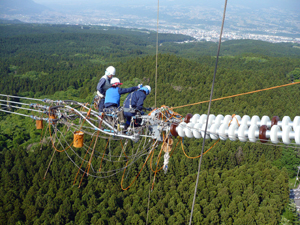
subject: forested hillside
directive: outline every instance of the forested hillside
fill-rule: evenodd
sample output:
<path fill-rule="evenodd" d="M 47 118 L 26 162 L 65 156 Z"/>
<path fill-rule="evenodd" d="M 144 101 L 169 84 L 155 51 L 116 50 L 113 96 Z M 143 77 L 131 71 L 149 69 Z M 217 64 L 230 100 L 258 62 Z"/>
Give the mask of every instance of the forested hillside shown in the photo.
<path fill-rule="evenodd" d="M 155 61 L 155 34 L 147 31 L 133 31 L 115 28 L 69 26 L 27 25 L 0 25 L 0 93 L 40 98 L 48 98 L 65 100 L 69 99 L 91 103 L 97 83 L 107 67 L 112 64 L 117 70 L 117 75 L 126 88 L 140 83 L 152 85 L 153 91 L 147 98 L 145 104 L 154 107 Z M 105 179 L 84 178 L 80 188 L 76 185 L 72 186 L 77 169 L 64 153 L 55 155 L 46 179 L 43 178 L 53 152 L 50 144 L 45 143 L 40 147 L 41 132 L 35 129 L 32 119 L 0 113 L 0 162 L 1 166 L 0 189 L 0 224 L 146 224 L 151 170 L 148 163 L 134 185 L 128 191 L 122 191 L 120 185 L 122 173 Z M 246 142 L 232 142 L 228 140 L 220 142 L 204 156 L 201 172 L 193 220 L 193 224 L 277 224 L 288 219 L 290 224 L 295 224 L 297 217 L 289 203 L 288 179 L 295 177 L 300 161 L 299 148 Z M 299 79 L 300 57 L 300 49 L 291 44 L 273 44 L 255 41 L 222 42 L 214 93 L 214 98 L 232 95 L 288 83 Z M 176 106 L 208 100 L 211 88 L 217 44 L 208 42 L 180 44 L 174 43 L 192 39 L 181 35 L 159 35 L 160 43 L 158 61 L 158 105 Z M 148 224 L 188 224 L 198 166 L 198 159 L 187 159 L 179 146 L 170 159 L 168 173 L 159 172 L 157 176 L 154 189 L 151 193 Z M 213 102 L 211 108 L 212 114 L 228 114 L 289 117 L 299 116 L 300 85 L 291 86 L 244 96 Z M 190 157 L 200 155 L 202 140 L 184 139 L 184 149 Z M 207 104 L 197 105 L 176 110 L 183 115 L 190 113 L 207 113 Z M 141 158 L 131 168 L 125 183 L 127 186 L 137 174 L 145 160 Z M 215 142 L 206 140 L 206 150 Z"/>

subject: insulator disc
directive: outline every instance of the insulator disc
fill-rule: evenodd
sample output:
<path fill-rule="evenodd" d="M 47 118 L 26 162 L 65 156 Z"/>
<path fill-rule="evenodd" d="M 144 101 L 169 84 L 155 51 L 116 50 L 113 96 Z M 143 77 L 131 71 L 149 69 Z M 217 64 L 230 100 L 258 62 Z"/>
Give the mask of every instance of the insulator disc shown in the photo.
<path fill-rule="evenodd" d="M 270 124 L 270 118 L 267 116 L 263 116 L 260 123 L 260 126 L 264 125 L 268 125 L 269 122 Z"/>
<path fill-rule="evenodd" d="M 202 124 L 198 123 L 197 122 L 194 126 L 193 133 L 194 137 L 198 139 L 202 138 L 201 132 L 200 131 L 202 127 Z"/>
<path fill-rule="evenodd" d="M 279 134 L 280 129 L 279 125 L 274 125 L 271 127 L 270 138 L 272 143 L 277 144 L 279 141 L 278 136 L 278 132 Z"/>
<path fill-rule="evenodd" d="M 252 142 L 256 142 L 257 137 L 255 137 L 255 132 L 258 131 L 258 126 L 254 124 L 255 125 L 251 125 L 248 132 L 248 137 L 251 143 Z"/>
<path fill-rule="evenodd" d="M 272 120 L 271 121 L 271 128 L 273 125 L 277 125 L 279 120 L 280 120 L 279 116 L 273 116 Z"/>
<path fill-rule="evenodd" d="M 190 121 L 195 124 L 196 124 L 200 117 L 200 115 L 198 114 L 194 114 Z"/>
<path fill-rule="evenodd" d="M 193 123 L 188 123 L 185 129 L 184 128 L 185 134 L 188 138 L 193 138 L 194 137 L 193 134 L 191 127 L 192 129 L 194 125 Z"/>
<path fill-rule="evenodd" d="M 300 116 L 296 116 L 293 121 L 293 129 L 295 132 L 298 126 L 299 128 L 300 124 Z"/>
<path fill-rule="evenodd" d="M 300 126 L 298 126 L 295 130 L 295 140 L 296 144 L 300 145 Z"/>
<path fill-rule="evenodd" d="M 201 134 L 203 138 L 204 136 L 206 124 L 203 124 L 201 130 Z M 208 123 L 207 130 L 206 134 L 205 139 L 209 139 L 210 138 L 208 132 L 210 127 L 210 123 L 209 125 Z"/>
<path fill-rule="evenodd" d="M 215 120 L 214 124 L 222 124 L 220 123 L 224 120 L 224 116 L 220 114 L 218 115 L 217 116 Z"/>
<path fill-rule="evenodd" d="M 216 140 L 219 138 L 218 133 L 217 135 L 217 130 L 219 126 L 218 124 L 213 124 L 212 126 L 211 124 L 210 130 L 209 128 L 210 134 L 211 139 Z"/>
<path fill-rule="evenodd" d="M 242 124 L 238 129 L 238 137 L 240 141 L 244 142 L 248 141 L 247 140 L 246 134 L 245 134 L 248 129 L 248 126 L 244 124 Z"/>
<path fill-rule="evenodd" d="M 178 135 L 178 134 L 176 130 L 176 129 L 178 125 L 178 123 L 172 123 L 170 129 L 170 133 L 175 137 L 179 136 Z"/>
<path fill-rule="evenodd" d="M 284 126 L 282 128 L 282 140 L 284 144 L 290 144 L 290 140 L 289 135 L 290 137 L 290 132 L 292 131 L 292 127 L 288 125 Z"/>
<path fill-rule="evenodd" d="M 262 125 L 259 130 L 259 138 L 262 143 L 266 143 L 267 141 L 266 135 L 267 127 L 266 125 Z"/>
<path fill-rule="evenodd" d="M 282 127 L 287 126 L 290 124 L 291 120 L 289 116 L 284 116 L 282 120 Z"/>
<path fill-rule="evenodd" d="M 219 128 L 218 132 L 220 139 L 224 141 L 227 140 L 228 137 L 226 133 L 226 129 L 228 129 L 228 123 L 223 123 Z"/>
<path fill-rule="evenodd" d="M 248 124 L 251 120 L 251 119 L 249 115 L 245 115 L 242 117 L 241 124 L 242 125 L 246 125 L 248 128 Z"/>
<path fill-rule="evenodd" d="M 259 121 L 260 123 L 260 118 L 256 115 L 254 115 L 251 119 L 251 126 L 254 125 L 258 125 Z"/>
<path fill-rule="evenodd" d="M 184 121 L 185 123 L 189 123 L 191 118 L 194 116 L 192 114 L 188 113 L 185 118 Z"/>
<path fill-rule="evenodd" d="M 230 125 L 230 126 L 228 130 L 228 136 L 231 141 L 235 141 L 237 140 L 237 136 L 235 134 L 236 129 L 237 131 L 238 126 L 237 124 L 234 124 Z"/>
<path fill-rule="evenodd" d="M 186 123 L 185 122 L 181 122 L 176 129 L 177 132 L 180 137 L 185 137 L 185 131 L 184 130 L 186 126 Z"/>
<path fill-rule="evenodd" d="M 215 120 L 215 115 L 211 114 L 209 116 L 208 124 L 213 124 Z"/>
<path fill-rule="evenodd" d="M 202 114 L 199 119 L 198 122 L 202 124 L 206 123 L 207 117 L 207 115 L 206 114 Z"/>
<path fill-rule="evenodd" d="M 229 123 L 232 119 L 232 116 L 230 115 L 226 115 L 224 119 L 223 124 L 226 124 L 228 128 L 229 125 Z"/>
<path fill-rule="evenodd" d="M 233 125 L 231 124 L 236 124 L 238 127 L 240 125 L 241 117 L 239 115 L 235 115 L 232 119 L 231 123 L 229 124 Z"/>

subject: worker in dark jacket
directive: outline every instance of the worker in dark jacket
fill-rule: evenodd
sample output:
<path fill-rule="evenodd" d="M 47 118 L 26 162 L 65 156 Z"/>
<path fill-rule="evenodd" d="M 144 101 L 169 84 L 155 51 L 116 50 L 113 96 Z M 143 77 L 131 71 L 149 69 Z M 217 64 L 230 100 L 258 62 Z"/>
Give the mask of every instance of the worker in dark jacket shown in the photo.
<path fill-rule="evenodd" d="M 120 88 L 120 84 L 121 86 L 122 84 L 118 78 L 112 78 L 111 81 L 111 86 L 106 92 L 105 100 L 104 105 L 105 109 L 106 109 L 110 108 L 111 109 L 116 108 L 120 106 L 120 96 L 123 94 L 129 93 L 134 91 L 140 88 L 141 86 L 142 85 L 135 86 L 137 87 L 125 88 Z M 103 110 L 105 111 L 107 110 Z"/>
<path fill-rule="evenodd" d="M 97 85 L 97 94 L 100 98 L 99 105 L 98 103 L 98 108 L 99 112 L 103 112 L 104 104 L 106 93 L 106 92 L 111 86 L 111 80 L 114 75 L 115 75 L 116 71 L 116 69 L 112 66 L 110 66 L 106 69 L 105 74 L 99 81 Z"/>
<path fill-rule="evenodd" d="M 147 95 L 149 95 L 151 91 L 151 87 L 147 85 L 145 86 L 140 88 L 139 90 L 128 95 L 124 102 L 124 115 L 127 120 L 126 122 L 126 126 L 127 128 L 130 124 L 131 118 L 133 116 L 135 116 L 139 111 L 143 116 L 144 112 L 140 110 L 144 109 L 143 105 Z"/>

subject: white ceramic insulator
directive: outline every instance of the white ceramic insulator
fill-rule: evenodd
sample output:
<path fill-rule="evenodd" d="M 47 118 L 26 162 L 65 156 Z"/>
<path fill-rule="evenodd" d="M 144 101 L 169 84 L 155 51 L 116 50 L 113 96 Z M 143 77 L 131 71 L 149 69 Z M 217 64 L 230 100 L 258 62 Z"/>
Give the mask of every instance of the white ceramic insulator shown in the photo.
<path fill-rule="evenodd" d="M 300 116 L 296 116 L 293 121 L 293 129 L 295 132 L 298 126 L 299 128 L 300 124 Z"/>
<path fill-rule="evenodd" d="M 204 136 L 206 124 L 205 122 L 202 126 L 201 130 L 201 134 L 203 138 Z M 210 137 L 208 133 L 210 132 L 208 132 L 211 125 L 209 124 L 208 123 L 207 130 L 206 134 L 205 139 L 209 139 Z"/>
<path fill-rule="evenodd" d="M 184 128 L 185 136 L 189 138 L 194 138 L 194 137 L 192 130 L 193 126 L 194 128 L 194 124 L 192 123 L 188 123 L 186 127 Z"/>
<path fill-rule="evenodd" d="M 194 114 L 191 119 L 190 121 L 195 124 L 196 124 L 200 117 L 200 115 L 198 114 Z"/>
<path fill-rule="evenodd" d="M 270 127 L 271 126 L 271 122 L 269 117 L 267 116 L 263 116 L 260 122 L 260 126 L 267 125 L 265 126 Z"/>
<path fill-rule="evenodd" d="M 185 131 L 184 130 L 186 126 L 186 123 L 185 122 L 181 122 L 177 127 L 176 130 L 179 136 L 181 137 L 185 137 Z"/>
<path fill-rule="evenodd" d="M 232 141 L 236 141 L 237 139 L 236 133 L 235 135 L 237 128 L 238 130 L 238 125 L 236 124 L 231 124 L 228 130 L 228 138 Z"/>
<path fill-rule="evenodd" d="M 254 125 L 251 125 L 248 131 L 248 137 L 251 143 L 252 142 L 256 142 L 257 138 L 255 135 L 255 134 L 258 130 L 258 126 L 256 124 L 252 124 Z"/>
<path fill-rule="evenodd" d="M 224 119 L 224 116 L 220 114 L 218 116 L 217 114 L 216 120 L 215 118 L 214 124 L 220 125 Z"/>
<path fill-rule="evenodd" d="M 208 124 L 210 124 L 210 125 L 214 123 L 216 117 L 214 116 L 216 115 L 211 114 L 209 115 Z"/>
<path fill-rule="evenodd" d="M 295 140 L 296 144 L 300 145 L 300 126 L 298 126 L 295 130 Z"/>
<path fill-rule="evenodd" d="M 198 122 L 199 123 L 203 124 L 206 123 L 207 117 L 207 115 L 206 114 L 202 114 L 199 119 Z"/>
<path fill-rule="evenodd" d="M 226 132 L 228 128 L 228 123 L 225 123 L 221 124 L 221 125 L 218 130 L 218 132 L 220 139 L 224 141 L 227 140 L 228 137 Z"/>
<path fill-rule="evenodd" d="M 245 142 L 247 141 L 247 138 L 246 133 L 248 129 L 248 126 L 246 124 L 242 124 L 238 129 L 238 137 L 240 141 Z"/>
<path fill-rule="evenodd" d="M 236 124 L 238 127 L 240 125 L 241 117 L 239 115 L 235 115 L 232 119 L 231 123 L 229 124 L 233 125 L 231 124 Z"/>
<path fill-rule="evenodd" d="M 290 144 L 290 137 L 289 139 L 290 135 L 291 130 L 292 132 L 292 127 L 288 125 L 284 126 L 282 128 L 282 140 L 284 144 Z"/>
<path fill-rule="evenodd" d="M 227 124 L 225 125 L 229 126 L 229 122 L 232 120 L 232 116 L 230 115 L 226 115 L 223 121 L 223 124 Z"/>
<path fill-rule="evenodd" d="M 271 142 L 275 144 L 276 144 L 279 142 L 278 135 L 279 131 L 280 133 L 280 127 L 277 125 L 273 125 L 271 129 L 270 136 Z"/>
<path fill-rule="evenodd" d="M 284 116 L 282 120 L 281 127 L 282 125 L 282 128 L 286 126 L 289 126 L 291 122 L 291 118 L 288 116 Z"/>
<path fill-rule="evenodd" d="M 251 126 L 254 125 L 258 125 L 260 122 L 260 118 L 256 115 L 252 117 L 251 120 Z"/>
<path fill-rule="evenodd" d="M 242 117 L 241 124 L 242 125 L 246 125 L 248 127 L 250 125 L 251 121 L 251 119 L 249 115 L 245 115 Z"/>
<path fill-rule="evenodd" d="M 193 132 L 193 136 L 198 139 L 202 138 L 201 132 L 200 131 L 202 127 L 202 124 L 198 123 L 197 122 L 194 126 Z"/>
<path fill-rule="evenodd" d="M 217 131 L 220 125 L 218 124 L 212 124 L 209 131 L 210 131 L 210 135 L 211 139 L 216 140 L 219 138 L 218 133 L 217 135 Z"/>

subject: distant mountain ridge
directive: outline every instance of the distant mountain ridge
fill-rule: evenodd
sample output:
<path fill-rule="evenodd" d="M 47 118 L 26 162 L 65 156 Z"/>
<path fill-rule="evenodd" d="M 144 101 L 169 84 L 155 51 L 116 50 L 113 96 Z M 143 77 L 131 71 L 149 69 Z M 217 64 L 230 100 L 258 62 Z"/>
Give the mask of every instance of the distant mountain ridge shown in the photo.
<path fill-rule="evenodd" d="M 25 23 L 21 21 L 16 19 L 13 20 L 3 19 L 0 18 L 0 24 L 23 24 Z"/>
<path fill-rule="evenodd" d="M 0 14 L 33 14 L 40 13 L 43 11 L 48 10 L 50 9 L 40 4 L 36 3 L 32 0 L 0 0 Z"/>

